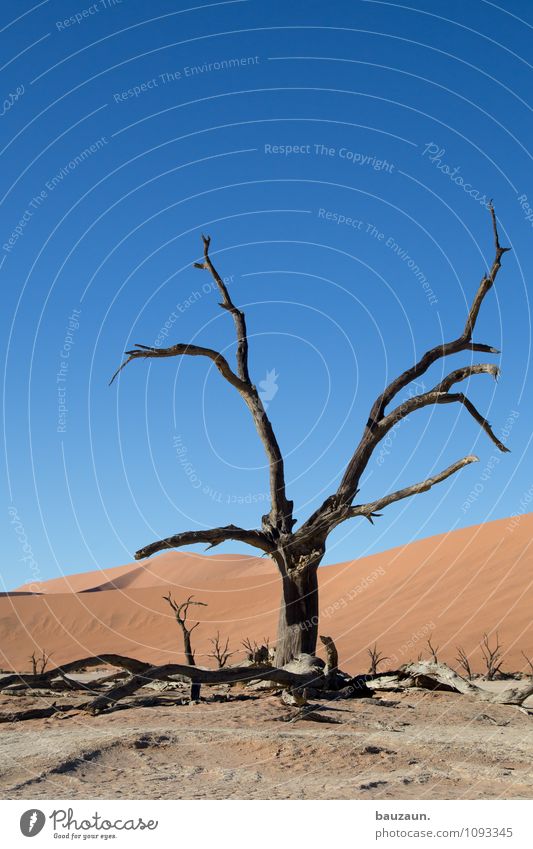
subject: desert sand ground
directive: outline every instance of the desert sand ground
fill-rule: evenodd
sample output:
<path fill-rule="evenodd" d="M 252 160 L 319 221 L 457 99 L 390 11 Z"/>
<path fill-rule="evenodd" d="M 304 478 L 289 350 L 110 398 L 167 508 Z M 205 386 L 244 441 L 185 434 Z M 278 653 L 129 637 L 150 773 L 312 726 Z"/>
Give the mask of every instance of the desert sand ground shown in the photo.
<path fill-rule="evenodd" d="M 82 714 L 0 725 L 0 795 L 7 799 L 149 798 L 164 799 L 531 799 L 533 792 L 533 720 L 515 707 L 492 705 L 454 694 L 411 690 L 404 693 L 384 693 L 374 699 L 321 703 L 317 713 L 337 720 L 337 724 L 318 724 L 308 721 L 280 722 L 278 718 L 291 714 L 272 693 L 257 694 L 255 700 L 126 709 L 95 717 Z M 0 712 L 43 704 L 43 699 L 1 697 Z M 205 696 L 213 689 L 204 687 Z"/>

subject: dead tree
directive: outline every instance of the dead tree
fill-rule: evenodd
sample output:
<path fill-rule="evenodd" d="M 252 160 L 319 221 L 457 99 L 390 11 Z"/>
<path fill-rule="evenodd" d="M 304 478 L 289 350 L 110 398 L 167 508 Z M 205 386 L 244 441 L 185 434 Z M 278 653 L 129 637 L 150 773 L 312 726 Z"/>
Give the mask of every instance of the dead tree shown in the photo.
<path fill-rule="evenodd" d="M 520 651 L 530 669 L 530 673 L 529 673 L 533 678 L 533 661 L 526 655 L 524 651 Z"/>
<path fill-rule="evenodd" d="M 184 602 L 178 603 L 174 600 L 169 592 L 168 596 L 163 596 L 171 608 L 174 612 L 176 620 L 181 629 L 183 637 L 185 658 L 189 666 L 195 666 L 195 660 L 194 653 L 191 642 L 191 634 L 200 623 L 196 622 L 191 628 L 187 624 L 188 611 L 190 606 L 207 606 L 207 604 L 202 602 L 194 601 L 192 595 Z M 191 701 L 197 701 L 200 696 L 200 684 L 193 682 L 191 684 Z"/>
<path fill-rule="evenodd" d="M 43 675 L 44 674 L 50 660 L 50 656 L 46 654 L 43 649 L 40 656 L 36 656 L 35 651 L 31 654 L 30 660 L 32 671 L 33 676 Z"/>
<path fill-rule="evenodd" d="M 428 638 L 427 643 L 430 652 L 431 658 L 434 663 L 438 663 L 438 654 L 439 646 L 435 647 L 433 645 L 431 641 L 431 638 Z"/>
<path fill-rule="evenodd" d="M 260 664 L 267 664 L 271 662 L 271 655 L 268 637 L 265 637 L 261 646 L 256 641 L 252 642 L 249 637 L 242 641 L 241 644 L 245 650 L 246 654 L 247 660 L 253 663 Z"/>
<path fill-rule="evenodd" d="M 359 442 L 348 462 L 337 488 L 298 529 L 294 530 L 293 502 L 287 496 L 282 452 L 257 388 L 250 376 L 248 358 L 248 339 L 245 315 L 233 302 L 226 285 L 213 264 L 209 254 L 210 238 L 203 235 L 203 260 L 193 264 L 211 275 L 221 297 L 220 305 L 233 319 L 237 338 L 236 369 L 217 349 L 182 343 L 164 348 L 135 344 L 111 380 L 132 360 L 189 356 L 206 358 L 215 364 L 223 379 L 239 393 L 252 418 L 268 460 L 270 485 L 270 510 L 263 516 L 260 529 L 246 529 L 233 525 L 210 529 L 181 532 L 153 542 L 137 551 L 135 559 L 142 559 L 164 550 L 205 542 L 209 548 L 230 540 L 245 543 L 269 555 L 279 570 L 282 586 L 282 598 L 276 647 L 276 664 L 281 666 L 300 653 L 315 654 L 319 611 L 317 570 L 324 556 L 329 534 L 342 523 L 353 518 L 361 517 L 371 522 L 388 505 L 429 490 L 479 458 L 472 455 L 459 459 L 447 468 L 420 482 L 367 502 L 354 504 L 363 475 L 375 450 L 395 425 L 415 412 L 433 406 L 458 404 L 470 415 L 501 452 L 508 450 L 495 434 L 490 425 L 466 394 L 456 389 L 456 385 L 482 373 L 497 378 L 500 369 L 492 363 L 472 363 L 473 353 L 498 354 L 498 350 L 490 345 L 473 340 L 473 335 L 482 303 L 496 280 L 506 248 L 500 245 L 496 215 L 491 205 L 490 211 L 495 252 L 491 267 L 484 273 L 473 299 L 463 329 L 457 337 L 431 348 L 413 365 L 397 377 L 378 395 L 371 408 Z M 430 390 L 419 393 L 413 390 L 413 385 L 430 367 L 444 358 L 460 353 L 469 355 L 467 362 L 440 380 Z M 399 394 L 406 389 L 411 390 L 406 400 L 398 401 Z"/>
<path fill-rule="evenodd" d="M 211 644 L 213 648 L 212 652 L 207 654 L 207 657 L 213 658 L 217 662 L 217 666 L 220 670 L 225 667 L 230 657 L 231 657 L 237 652 L 229 652 L 229 638 L 227 638 L 224 645 L 222 641 L 218 630 L 215 637 L 210 639 Z"/>
<path fill-rule="evenodd" d="M 457 646 L 457 650 L 458 654 L 456 659 L 465 674 L 467 679 L 471 680 L 473 676 L 471 667 L 469 659 L 465 651 L 461 646 Z"/>
<path fill-rule="evenodd" d="M 373 647 L 369 647 L 367 651 L 370 658 L 370 663 L 369 674 L 374 676 L 377 674 L 379 665 L 389 659 L 380 652 L 377 647 L 377 643 L 375 643 Z"/>
<path fill-rule="evenodd" d="M 183 636 L 185 657 L 188 665 L 195 666 L 195 657 L 191 642 L 191 634 L 200 623 L 196 622 L 191 628 L 187 624 L 188 611 L 190 606 L 207 606 L 207 604 L 202 602 L 194 601 L 192 595 L 184 602 L 178 603 L 174 600 L 169 592 L 168 596 L 162 596 L 166 600 L 173 611 L 177 622 L 181 629 Z"/>
<path fill-rule="evenodd" d="M 499 640 L 498 631 L 495 635 L 496 645 L 492 648 L 491 648 L 488 634 L 484 632 L 481 644 L 481 649 L 486 667 L 486 676 L 487 680 L 493 680 L 498 672 L 500 671 L 503 661 L 501 649 L 502 648 Z"/>

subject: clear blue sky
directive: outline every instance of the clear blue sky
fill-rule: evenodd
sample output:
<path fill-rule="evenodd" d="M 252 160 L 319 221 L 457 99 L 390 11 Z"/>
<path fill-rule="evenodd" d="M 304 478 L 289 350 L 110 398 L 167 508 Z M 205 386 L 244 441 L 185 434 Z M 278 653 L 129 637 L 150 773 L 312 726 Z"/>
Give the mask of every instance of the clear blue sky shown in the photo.
<path fill-rule="evenodd" d="M 254 527 L 267 508 L 265 459 L 242 400 L 204 360 L 187 358 L 132 363 L 111 388 L 106 384 L 129 345 L 196 341 L 234 354 L 233 324 L 223 311 L 205 273 L 191 268 L 201 251 L 200 232 L 212 235 L 212 255 L 248 319 L 253 380 L 264 381 L 271 418 L 286 456 L 288 488 L 301 521 L 334 489 L 363 429 L 371 402 L 386 382 L 428 348 L 459 334 L 478 282 L 493 253 L 486 198 L 494 198 L 504 243 L 513 247 L 483 308 L 475 338 L 503 349 L 501 382 L 479 376 L 467 390 L 513 451 L 501 456 L 466 413 L 454 405 L 419 413 L 403 423 L 369 465 L 361 498 L 367 500 L 423 478 L 472 451 L 482 460 L 431 492 L 389 508 L 374 527 L 357 519 L 332 535 L 326 562 L 346 560 L 425 536 L 529 510 L 533 475 L 531 469 L 530 279 L 533 256 L 532 65 L 533 8 L 527 0 L 455 2 L 281 2 L 176 3 L 172 0 L 44 0 L 4 0 L 2 5 L 1 248 L 5 530 L 1 565 L 4 589 L 31 580 L 128 562 L 138 547 L 181 530 L 229 524 Z M 428 389 L 442 376 L 442 362 L 423 379 Z M 448 360 L 449 371 L 469 359 L 463 356 Z"/>

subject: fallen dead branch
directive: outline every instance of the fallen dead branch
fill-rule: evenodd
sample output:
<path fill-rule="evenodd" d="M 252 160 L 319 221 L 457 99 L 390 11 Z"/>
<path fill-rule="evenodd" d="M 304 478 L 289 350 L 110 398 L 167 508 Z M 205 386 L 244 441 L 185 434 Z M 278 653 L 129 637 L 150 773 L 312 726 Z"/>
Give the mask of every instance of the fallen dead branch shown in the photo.
<path fill-rule="evenodd" d="M 97 713 L 134 694 L 149 682 L 174 680 L 178 677 L 189 680 L 192 684 L 205 684 L 210 685 L 240 683 L 245 683 L 251 680 L 270 680 L 283 686 L 294 687 L 304 687 L 309 684 L 319 687 L 323 684 L 323 675 L 321 671 L 304 665 L 300 667 L 295 663 L 297 671 L 260 665 L 211 670 L 189 665 L 171 664 L 156 666 L 131 658 L 109 654 L 80 659 L 55 668 L 42 675 L 34 676 L 30 674 L 13 674 L 0 680 L 0 691 L 8 691 L 13 688 L 19 689 L 22 685 L 29 690 L 44 689 L 53 689 L 54 680 L 58 679 L 64 686 L 67 673 L 102 665 L 116 666 L 131 673 L 130 677 L 98 695 L 96 699 L 77 706 L 77 709 Z M 107 681 L 116 676 L 106 676 L 88 685 L 81 684 L 79 689 L 88 689 L 92 691 L 99 682 Z M 78 682 L 72 682 L 72 686 L 77 686 Z"/>
<path fill-rule="evenodd" d="M 139 673 L 146 669 L 150 668 L 150 664 L 128 657 L 112 654 L 104 654 L 99 656 L 94 656 L 73 661 L 51 669 L 42 674 L 34 675 L 30 673 L 15 673 L 6 676 L 0 680 L 0 690 L 10 689 L 13 685 L 26 684 L 30 689 L 45 688 L 57 678 L 63 678 L 74 672 L 100 666 L 110 666 L 117 667 L 131 673 Z M 98 679 L 91 684 L 95 686 L 98 682 L 103 683 L 108 676 Z"/>
<path fill-rule="evenodd" d="M 370 660 L 370 665 L 369 674 L 374 675 L 374 676 L 378 674 L 378 666 L 382 663 L 389 659 L 388 657 L 383 655 L 381 651 L 379 651 L 377 645 L 376 641 L 373 646 L 367 648 L 367 652 L 369 656 Z"/>
<path fill-rule="evenodd" d="M 35 695 L 45 695 L 51 692 L 55 693 L 74 692 L 78 691 L 96 696 L 102 692 L 108 684 L 121 680 L 129 674 L 150 668 L 150 664 L 144 663 L 131 658 L 111 654 L 81 659 L 50 670 L 44 674 L 38 675 L 14 673 L 0 680 L 0 692 L 21 695 L 28 691 Z M 100 665 L 114 665 L 119 667 L 119 670 L 88 682 L 77 681 L 66 674 Z"/>
<path fill-rule="evenodd" d="M 500 671 L 503 663 L 502 650 L 501 652 L 502 647 L 499 641 L 498 631 L 495 635 L 495 643 L 494 647 L 490 647 L 490 642 L 488 634 L 484 632 L 481 644 L 481 649 L 487 670 L 486 675 L 487 680 L 493 680 Z"/>
<path fill-rule="evenodd" d="M 267 667 L 236 667 L 211 670 L 176 664 L 168 664 L 161 666 L 152 666 L 135 675 L 123 683 L 101 695 L 91 702 L 82 707 L 90 713 L 98 713 L 110 707 L 118 701 L 131 695 L 150 681 L 159 680 L 168 680 L 177 675 L 188 678 L 192 683 L 212 685 L 230 683 L 246 682 L 252 680 L 266 680 L 290 687 L 304 687 L 309 684 L 319 684 L 317 672 L 292 672 L 283 668 Z"/>
<path fill-rule="evenodd" d="M 54 703 L 48 707 L 8 713 L 0 716 L 0 722 L 4 722 L 43 718 L 71 711 L 83 711 L 94 715 L 110 709 L 186 702 L 180 699 L 169 700 L 158 696 L 139 696 L 123 705 L 116 704 L 132 697 L 143 687 L 152 682 L 185 679 L 194 684 L 218 685 L 223 684 L 247 683 L 251 681 L 271 681 L 294 692 L 304 694 L 304 703 L 307 696 L 324 699 L 367 698 L 380 690 L 398 691 L 414 687 L 444 690 L 474 697 L 484 702 L 521 707 L 526 699 L 533 694 L 533 677 L 517 686 L 498 692 L 491 692 L 465 679 L 444 663 L 429 661 L 410 663 L 397 670 L 379 676 L 363 675 L 350 679 L 349 685 L 335 691 L 327 687 L 328 671 L 320 667 L 323 661 L 306 655 L 282 668 L 260 665 L 204 669 L 199 667 L 179 664 L 152 665 L 130 658 L 114 655 L 103 655 L 82 659 L 51 670 L 42 675 L 10 675 L 0 681 L 0 689 L 5 692 L 22 683 L 30 690 L 50 688 L 56 678 L 65 685 L 65 673 L 105 664 L 117 666 L 120 671 L 87 684 L 80 685 L 80 689 L 89 691 L 96 695 L 94 699 L 73 705 L 58 705 Z M 94 693 L 93 687 L 104 682 L 114 682 L 127 671 L 130 676 L 106 690 Z"/>
<path fill-rule="evenodd" d="M 465 651 L 463 647 L 457 645 L 457 651 L 458 653 L 456 659 L 459 664 L 464 671 L 468 680 L 471 680 L 473 676 L 472 670 L 468 656 Z M 533 672 L 533 666 L 532 668 L 532 674 Z"/>
<path fill-rule="evenodd" d="M 58 705 L 54 703 L 45 708 L 30 708 L 25 710 L 8 712 L 0 715 L 0 723 L 16 722 L 47 718 L 60 713 L 66 713 L 78 709 L 77 705 L 68 704 L 64 705 Z"/>
<path fill-rule="evenodd" d="M 384 676 L 390 685 L 390 689 L 398 688 L 403 689 L 409 686 L 422 686 L 426 688 L 432 684 L 451 691 L 466 695 L 472 696 L 486 702 L 521 706 L 524 701 L 533 694 L 533 677 L 519 686 L 508 688 L 500 692 L 492 692 L 476 685 L 462 677 L 444 663 L 426 662 L 422 661 L 405 665 L 397 672 Z M 387 689 L 378 680 L 367 682 L 368 687 L 376 689 Z"/>

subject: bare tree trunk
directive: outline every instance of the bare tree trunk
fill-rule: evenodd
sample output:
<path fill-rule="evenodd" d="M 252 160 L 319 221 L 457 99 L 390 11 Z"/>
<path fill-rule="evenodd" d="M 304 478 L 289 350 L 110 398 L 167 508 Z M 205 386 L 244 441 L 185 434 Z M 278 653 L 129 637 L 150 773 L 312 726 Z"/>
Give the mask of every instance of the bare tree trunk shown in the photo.
<path fill-rule="evenodd" d="M 191 666 L 196 666 L 195 662 L 194 653 L 192 649 L 191 641 L 190 632 L 184 631 L 183 637 L 184 639 L 184 652 L 187 664 Z"/>
<path fill-rule="evenodd" d="M 191 642 L 191 630 L 186 629 L 185 622 L 180 622 L 183 631 L 184 649 L 185 657 L 188 665 L 194 667 L 196 666 L 194 654 Z M 201 684 L 191 680 L 190 693 L 190 699 L 192 703 L 200 700 L 201 688 Z"/>
<path fill-rule="evenodd" d="M 282 569 L 282 599 L 281 603 L 276 646 L 276 666 L 280 668 L 301 653 L 316 654 L 319 610 L 318 605 L 318 590 L 317 569 L 320 559 L 302 568 Z"/>

